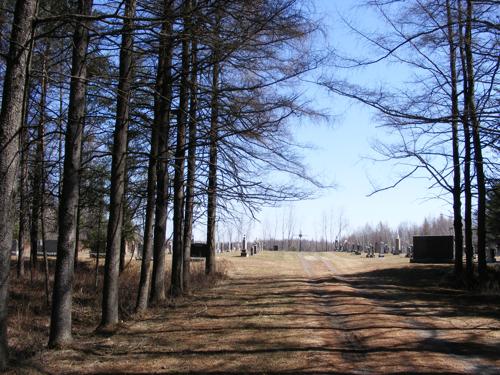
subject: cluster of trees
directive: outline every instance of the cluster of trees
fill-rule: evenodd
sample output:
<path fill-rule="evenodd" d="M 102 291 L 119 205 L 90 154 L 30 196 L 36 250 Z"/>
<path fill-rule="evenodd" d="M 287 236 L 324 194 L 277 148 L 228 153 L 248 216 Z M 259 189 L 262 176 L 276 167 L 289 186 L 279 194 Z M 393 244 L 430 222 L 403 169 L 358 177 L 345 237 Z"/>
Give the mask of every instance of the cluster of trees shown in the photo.
<path fill-rule="evenodd" d="M 379 120 L 391 130 L 394 143 L 380 143 L 376 147 L 385 160 L 395 160 L 398 164 L 409 168 L 393 186 L 409 176 L 422 177 L 421 170 L 433 179 L 433 186 L 441 187 L 445 193 L 442 198 L 450 200 L 453 207 L 455 246 L 455 272 L 460 278 L 463 273 L 463 251 L 465 247 L 466 275 L 471 280 L 474 274 L 473 251 L 478 251 L 478 275 L 483 279 L 487 272 L 486 261 L 487 232 L 486 219 L 486 199 L 488 190 L 493 190 L 494 180 L 498 181 L 499 169 L 498 159 L 500 130 L 498 121 L 499 111 L 498 71 L 500 62 L 498 40 L 498 2 L 485 0 L 436 0 L 394 1 L 374 0 L 366 3 L 378 13 L 378 19 L 385 24 L 383 34 L 369 33 L 350 25 L 369 45 L 366 56 L 344 56 L 338 60 L 337 67 L 360 68 L 388 61 L 404 66 L 411 74 L 403 88 L 393 89 L 388 85 L 375 88 L 363 87 L 338 78 L 324 80 L 323 84 L 335 93 L 355 99 L 376 109 L 379 115 Z M 474 235 L 478 241 L 473 244 Z"/>
<path fill-rule="evenodd" d="M 58 245 L 53 288 L 49 346 L 62 348 L 71 341 L 72 287 L 81 233 L 106 244 L 101 331 L 112 332 L 118 323 L 118 291 L 125 241 L 141 225 L 143 239 L 142 260 L 137 306 L 139 312 L 165 299 L 165 248 L 168 212 L 172 212 L 173 252 L 169 295 L 177 296 L 189 291 L 189 256 L 194 222 L 205 223 L 209 250 L 206 262 L 206 274 L 215 271 L 215 229 L 217 221 L 231 216 L 233 208 L 242 206 L 251 210 L 264 202 L 300 198 L 308 194 L 291 184 L 268 183 L 264 172 L 284 172 L 307 179 L 285 124 L 292 117 L 314 115 L 296 90 L 294 82 L 317 65 L 318 61 L 308 41 L 317 28 L 301 0 L 134 0 L 94 2 L 90 0 L 11 0 L 3 2 L 0 9 L 0 65 L 2 102 L 0 124 L 0 369 L 7 365 L 7 313 L 10 254 L 13 233 L 19 238 L 18 276 L 24 275 L 24 243 L 31 242 L 30 270 L 35 271 L 39 239 L 51 231 L 57 233 Z M 45 271 L 48 289 L 47 259 L 45 255 Z"/>

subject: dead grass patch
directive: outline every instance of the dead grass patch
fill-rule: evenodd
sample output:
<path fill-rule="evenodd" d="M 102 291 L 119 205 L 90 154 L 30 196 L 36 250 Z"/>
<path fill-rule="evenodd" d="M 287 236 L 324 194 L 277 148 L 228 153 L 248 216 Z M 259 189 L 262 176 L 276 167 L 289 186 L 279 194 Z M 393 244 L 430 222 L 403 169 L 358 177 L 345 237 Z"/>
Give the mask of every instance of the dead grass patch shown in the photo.
<path fill-rule="evenodd" d="M 48 339 L 50 320 L 50 308 L 46 302 L 43 271 L 39 270 L 34 273 L 31 281 L 29 270 L 23 278 L 17 278 L 15 271 L 15 261 L 13 261 L 11 272 L 8 332 L 11 360 L 15 368 L 19 368 L 28 360 L 45 350 Z M 73 308 L 72 319 L 76 347 L 81 337 L 92 335 L 99 322 L 101 310 L 103 275 L 103 260 L 101 259 L 96 286 L 95 269 L 95 260 L 81 260 L 75 273 L 73 293 Z M 119 305 L 120 318 L 125 325 L 131 323 L 135 318 L 147 319 L 158 312 L 158 309 L 153 309 L 138 317 L 134 315 L 140 272 L 140 262 L 132 261 L 127 266 L 120 276 Z M 197 290 L 201 290 L 215 286 L 227 277 L 227 262 L 223 259 L 217 266 L 216 274 L 210 277 L 205 276 L 204 263 L 200 262 L 192 267 L 192 285 Z M 55 259 L 50 259 L 49 272 L 51 276 L 50 284 L 52 287 L 55 264 Z M 167 291 L 170 283 L 170 270 L 168 266 L 165 277 Z M 168 305 L 175 307 L 178 302 L 170 299 Z M 170 256 L 166 262 L 170 264 Z"/>

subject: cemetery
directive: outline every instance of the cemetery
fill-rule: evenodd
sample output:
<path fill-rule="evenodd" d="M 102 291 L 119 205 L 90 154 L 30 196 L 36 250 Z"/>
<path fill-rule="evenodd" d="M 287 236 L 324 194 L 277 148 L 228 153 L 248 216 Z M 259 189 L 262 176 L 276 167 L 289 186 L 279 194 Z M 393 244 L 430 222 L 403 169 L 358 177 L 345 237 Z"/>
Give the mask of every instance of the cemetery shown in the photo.
<path fill-rule="evenodd" d="M 500 374 L 500 186 L 499 139 L 500 97 L 499 0 L 135 0 L 113 1 L 4 0 L 0 6 L 0 370 L 4 374 L 308 374 Z"/>

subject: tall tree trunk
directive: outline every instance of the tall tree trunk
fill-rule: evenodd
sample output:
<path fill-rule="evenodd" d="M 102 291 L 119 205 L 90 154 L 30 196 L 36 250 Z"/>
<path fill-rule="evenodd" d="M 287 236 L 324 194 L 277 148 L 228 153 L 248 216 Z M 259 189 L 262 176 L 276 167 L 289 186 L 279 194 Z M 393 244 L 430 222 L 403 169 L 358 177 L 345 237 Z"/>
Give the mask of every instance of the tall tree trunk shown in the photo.
<path fill-rule="evenodd" d="M 475 82 L 472 49 L 472 22 L 473 4 L 472 0 L 467 0 L 466 20 L 465 31 L 465 50 L 467 70 L 468 92 L 467 98 L 470 121 L 472 125 L 472 135 L 474 150 L 474 164 L 476 172 L 478 201 L 477 202 L 477 243 L 478 265 L 478 270 L 480 278 L 484 279 L 487 270 L 486 257 L 486 190 L 481 141 L 480 134 L 479 121 L 477 117 L 475 99 Z"/>
<path fill-rule="evenodd" d="M 40 170 L 35 172 L 40 174 L 39 175 L 40 180 L 38 184 L 34 184 L 34 188 L 39 190 L 39 207 L 42 243 L 42 248 L 44 264 L 44 283 L 45 287 L 46 307 L 50 307 L 49 269 L 46 245 L 45 214 L 45 183 L 46 179 L 45 170 L 45 115 L 46 99 L 48 88 L 48 84 L 47 63 L 46 58 L 48 53 L 48 49 L 43 55 L 42 66 L 43 67 L 42 74 L 40 109 L 39 108 L 40 117 L 37 135 L 37 157 L 36 168 Z M 34 198 L 34 205 L 36 198 Z"/>
<path fill-rule="evenodd" d="M 96 252 L 95 273 L 95 278 L 94 283 L 96 290 L 97 290 L 99 283 L 99 265 L 101 250 L 101 246 L 103 242 L 102 240 L 101 233 L 102 219 L 104 207 L 103 208 L 104 203 L 100 202 L 99 206 L 97 232 L 97 241 Z"/>
<path fill-rule="evenodd" d="M 151 136 L 151 148 L 149 158 L 148 170 L 146 208 L 144 230 L 142 255 L 141 266 L 141 270 L 137 300 L 136 305 L 136 312 L 141 312 L 147 309 L 149 300 L 149 292 L 151 276 L 151 260 L 153 252 L 153 232 L 156 185 L 156 168 L 158 153 L 158 130 L 154 121 Z M 157 111 L 155 107 L 155 113 Z"/>
<path fill-rule="evenodd" d="M 160 54 L 163 61 L 160 82 L 160 94 L 158 98 L 158 116 L 156 119 L 159 132 L 159 159 L 157 165 L 157 189 L 155 219 L 153 251 L 154 257 L 152 275 L 151 302 L 157 304 L 165 299 L 165 253 L 166 231 L 168 200 L 168 169 L 169 147 L 170 115 L 172 95 L 172 79 L 173 37 L 172 39 L 173 27 L 172 17 L 173 11 L 173 2 L 170 0 L 164 2 L 164 16 L 166 20 L 163 27 L 161 41 L 161 49 Z"/>
<path fill-rule="evenodd" d="M 120 249 L 119 272 L 121 275 L 124 270 L 126 265 L 126 259 L 127 241 L 126 234 L 124 234 L 124 229 L 126 228 L 126 224 L 129 219 L 130 214 L 128 208 L 126 195 L 128 187 L 128 183 L 127 168 L 124 173 L 125 179 L 124 183 L 123 204 L 123 210 L 122 231 L 120 241 Z"/>
<path fill-rule="evenodd" d="M 449 0 L 446 0 L 446 7 L 448 28 L 448 36 L 451 82 L 451 98 L 452 144 L 453 172 L 453 186 L 452 190 L 453 200 L 454 225 L 455 245 L 455 258 L 454 271 L 456 277 L 461 277 L 463 268 L 463 241 L 462 220 L 461 197 L 461 178 L 460 155 L 458 129 L 459 114 L 458 101 L 456 63 L 456 51 L 455 36 L 453 26 L 455 23 L 452 17 Z"/>
<path fill-rule="evenodd" d="M 184 257 L 184 248 L 183 244 L 184 236 L 184 175 L 185 153 L 186 121 L 188 110 L 188 100 L 189 92 L 188 88 L 189 76 L 189 43 L 188 34 L 190 27 L 190 6 L 191 0 L 184 0 L 182 12 L 183 19 L 182 44 L 182 61 L 179 97 L 179 108 L 177 120 L 177 137 L 175 157 L 174 191 L 173 246 L 171 285 L 170 294 L 173 296 L 178 296 L 183 294 L 184 278 L 183 280 Z"/>
<path fill-rule="evenodd" d="M 121 243 L 124 207 L 124 201 L 126 170 L 126 160 L 128 129 L 130 119 L 129 108 L 133 63 L 133 18 L 135 14 L 136 0 L 125 0 L 125 18 L 122 30 L 122 40 L 120 52 L 120 74 L 117 99 L 117 107 L 113 146 L 109 216 L 107 231 L 107 240 L 105 264 L 102 312 L 100 330 L 114 330 L 119 319 L 118 315 L 120 249 Z"/>
<path fill-rule="evenodd" d="M 473 265 L 473 250 L 472 227 L 472 198 L 471 175 L 471 138 L 469 121 L 468 96 L 468 89 L 466 61 L 464 47 L 463 22 L 461 0 L 458 3 L 459 35 L 459 39 L 461 67 L 463 76 L 463 111 L 461 120 L 464 132 L 464 227 L 466 266 L 466 274 L 469 281 L 473 279 L 474 268 Z"/>
<path fill-rule="evenodd" d="M 198 99 L 197 84 L 198 71 L 197 66 L 197 51 L 196 30 L 190 29 L 191 41 L 191 64 L 190 87 L 190 102 L 188 128 L 189 135 L 187 173 L 185 207 L 184 236 L 184 253 L 183 276 L 183 286 L 184 292 L 188 292 L 190 288 L 190 257 L 192 240 L 193 226 L 194 194 L 196 167 L 197 113 L 197 101 Z M 195 4 L 191 4 L 191 9 L 193 9 Z"/>
<path fill-rule="evenodd" d="M 164 16 L 166 20 L 163 24 L 161 42 L 159 47 L 157 75 L 156 79 L 154 111 L 154 116 L 151 137 L 151 146 L 148 169 L 147 196 L 144 231 L 140 281 L 136 307 L 137 312 L 143 311 L 148 307 L 150 286 L 151 282 L 151 259 L 153 255 L 153 231 L 155 211 L 155 204 L 157 177 L 158 151 L 159 147 L 161 94 L 163 89 L 163 82 L 165 78 L 164 70 L 167 65 L 167 59 L 168 55 L 166 52 L 168 42 L 165 35 L 171 30 L 171 6 L 169 0 L 165 0 L 164 5 Z"/>
<path fill-rule="evenodd" d="M 36 0 L 17 0 L 15 9 L 3 89 L 0 116 L 0 245 L 0 370 L 6 369 L 8 361 L 7 326 L 8 290 L 13 227 L 13 223 L 10 217 L 18 165 L 19 133 L 22 126 L 22 110 L 25 85 L 25 81 L 29 44 L 33 31 L 33 21 L 36 11 Z"/>
<path fill-rule="evenodd" d="M 210 110 L 211 108 L 209 139 L 209 161 L 208 184 L 207 230 L 207 242 L 208 250 L 206 260 L 206 265 L 205 270 L 206 274 L 213 274 L 215 270 L 216 238 L 216 216 L 217 194 L 217 180 L 218 128 L 219 106 L 219 91 L 220 57 L 219 44 L 217 40 L 219 38 L 220 18 L 220 12 L 218 8 L 217 11 L 215 25 L 215 42 L 212 53 L 212 80 Z"/>
<path fill-rule="evenodd" d="M 87 74 L 86 63 L 86 56 L 89 39 L 88 28 L 91 22 L 87 19 L 81 19 L 76 26 L 73 39 L 73 47 L 72 66 L 68 115 L 68 121 L 65 139 L 64 171 L 63 176 L 63 185 L 58 218 L 59 229 L 56 266 L 52 303 L 52 307 L 49 342 L 49 347 L 63 347 L 72 341 L 71 327 L 72 321 L 71 311 L 72 307 L 72 292 L 74 268 L 75 237 L 76 227 L 76 212 L 79 200 L 79 188 L 84 117 L 85 113 L 85 99 Z M 84 15 L 90 15 L 92 8 L 92 0 L 78 0 L 79 14 Z"/>
<path fill-rule="evenodd" d="M 28 195 L 29 175 L 28 170 L 29 142 L 28 120 L 29 82 L 31 66 L 31 62 L 34 38 L 30 42 L 26 67 L 22 114 L 23 122 L 20 132 L 19 141 L 20 139 L 20 162 L 19 185 L 20 198 L 19 219 L 18 246 L 18 253 L 17 274 L 19 278 L 24 275 L 24 252 L 26 241 L 26 237 L 29 221 L 29 200 Z M 33 269 L 30 254 L 30 269 L 31 279 L 33 282 Z"/>
<path fill-rule="evenodd" d="M 81 220 L 81 210 L 82 206 L 80 200 L 79 201 L 76 210 L 76 225 L 75 242 L 74 263 L 74 270 L 76 271 L 78 267 L 79 262 L 78 260 L 79 256 L 80 244 L 81 224 L 80 226 Z M 80 196 L 81 190 L 81 181 L 79 181 L 78 194 L 78 196 Z"/>
<path fill-rule="evenodd" d="M 40 96 L 39 109 L 39 116 L 36 137 L 36 149 L 33 178 L 33 194 L 31 220 L 30 238 L 32 254 L 33 270 L 36 270 L 38 251 L 40 215 L 41 208 L 43 176 L 43 169 L 42 169 L 44 157 L 44 141 L 45 113 L 47 90 L 47 83 L 45 74 L 46 68 L 46 56 L 47 52 L 45 52 L 42 57 L 42 72 Z"/>
<path fill-rule="evenodd" d="M 125 269 L 126 263 L 125 265 L 126 260 L 127 244 L 127 239 L 123 232 L 125 227 L 123 221 L 122 223 L 122 232 L 120 241 L 120 245 L 119 272 L 121 275 L 122 273 Z M 125 203 L 123 206 L 123 214 L 124 222 L 127 215 L 127 208 Z M 126 186 L 127 184 L 125 182 L 125 192 L 126 190 Z M 124 195 L 124 200 L 125 202 L 126 198 Z"/>

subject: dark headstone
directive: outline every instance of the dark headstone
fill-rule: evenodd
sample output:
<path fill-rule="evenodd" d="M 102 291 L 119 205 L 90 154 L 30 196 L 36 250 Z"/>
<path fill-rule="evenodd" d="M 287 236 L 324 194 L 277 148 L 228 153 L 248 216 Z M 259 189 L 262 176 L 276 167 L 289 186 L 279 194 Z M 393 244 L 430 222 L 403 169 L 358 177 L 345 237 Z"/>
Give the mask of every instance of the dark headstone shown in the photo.
<path fill-rule="evenodd" d="M 496 257 L 495 259 L 496 252 L 494 247 L 491 247 L 487 249 L 487 256 L 486 258 L 487 262 L 491 263 L 495 263 L 496 261 Z"/>
<path fill-rule="evenodd" d="M 57 240 L 46 240 L 45 242 L 45 246 L 47 254 L 47 256 L 54 256 L 54 258 L 57 254 Z M 39 256 L 43 256 L 43 251 L 42 242 L 40 239 L 37 250 L 37 255 Z"/>
<path fill-rule="evenodd" d="M 243 236 L 241 251 L 241 256 L 243 257 L 247 257 L 248 255 L 247 250 L 247 246 L 246 235 Z"/>
<path fill-rule="evenodd" d="M 454 247 L 454 240 L 453 236 L 446 235 L 444 236 L 413 236 L 413 253 L 410 262 L 421 263 L 453 263 Z"/>
<path fill-rule="evenodd" d="M 206 243 L 195 242 L 191 244 L 191 257 L 196 257 L 205 258 L 207 257 L 208 249 L 208 244 Z"/>

